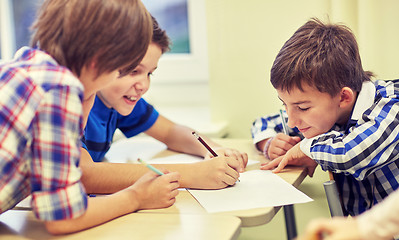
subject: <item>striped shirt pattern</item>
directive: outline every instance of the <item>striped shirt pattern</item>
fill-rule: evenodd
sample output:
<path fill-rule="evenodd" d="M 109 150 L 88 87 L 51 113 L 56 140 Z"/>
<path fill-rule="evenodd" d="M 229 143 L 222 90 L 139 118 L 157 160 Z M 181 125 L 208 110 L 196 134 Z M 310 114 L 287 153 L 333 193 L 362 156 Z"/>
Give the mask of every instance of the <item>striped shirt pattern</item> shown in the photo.
<path fill-rule="evenodd" d="M 310 139 L 305 139 L 300 143 L 302 151 L 317 162 L 324 171 L 333 171 L 347 215 L 358 215 L 378 203 L 389 194 L 399 187 L 399 157 L 398 153 L 399 147 L 399 80 L 391 81 L 377 81 L 364 83 L 361 91 L 358 96 L 351 118 L 345 126 L 336 125 L 328 132 Z"/>
<path fill-rule="evenodd" d="M 82 131 L 82 107 L 83 87 L 79 80 L 66 68 L 58 65 L 54 59 L 40 50 L 24 47 L 17 52 L 15 58 L 11 62 L 0 64 L 0 191 L 0 213 L 6 211 L 31 194 L 32 198 L 32 208 L 37 218 L 47 221 L 75 218 L 83 214 L 87 206 L 87 197 L 80 182 L 81 172 L 78 167 L 78 162 L 80 158 L 80 138 Z"/>

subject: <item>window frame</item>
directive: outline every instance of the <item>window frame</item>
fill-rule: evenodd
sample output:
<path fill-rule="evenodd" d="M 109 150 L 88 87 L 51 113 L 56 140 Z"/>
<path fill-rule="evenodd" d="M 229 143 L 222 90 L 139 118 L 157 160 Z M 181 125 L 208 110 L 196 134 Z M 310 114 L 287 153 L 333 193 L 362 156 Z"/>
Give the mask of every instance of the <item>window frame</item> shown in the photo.
<path fill-rule="evenodd" d="M 187 0 L 190 47 L 191 52 L 188 54 L 164 54 L 159 61 L 159 66 L 153 77 L 153 84 L 172 83 L 180 83 L 185 84 L 202 82 L 205 83 L 209 81 L 207 35 L 205 4 L 205 0 Z"/>
<path fill-rule="evenodd" d="M 190 47 L 191 52 L 188 54 L 164 54 L 159 61 L 159 67 L 155 73 L 153 78 L 155 84 L 176 83 L 188 84 L 191 83 L 207 83 L 209 79 L 207 36 L 205 0 L 187 0 Z M 11 60 L 16 50 L 15 28 L 13 10 L 13 0 L 2 0 L 0 3 L 0 28 L 1 54 L 0 59 L 5 60 Z"/>
<path fill-rule="evenodd" d="M 8 60 L 12 59 L 14 55 L 16 50 L 15 43 L 15 35 L 13 9 L 13 0 L 2 0 L 0 3 L 0 42 L 1 52 L 0 61 Z"/>

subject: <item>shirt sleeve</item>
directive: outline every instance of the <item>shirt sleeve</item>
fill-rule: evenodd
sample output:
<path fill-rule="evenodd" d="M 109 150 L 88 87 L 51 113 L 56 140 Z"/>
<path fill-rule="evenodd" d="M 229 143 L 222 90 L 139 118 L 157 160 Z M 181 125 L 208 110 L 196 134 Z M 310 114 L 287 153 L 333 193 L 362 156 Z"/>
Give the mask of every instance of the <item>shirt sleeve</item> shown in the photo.
<path fill-rule="evenodd" d="M 82 109 L 81 98 L 79 94 L 79 89 L 72 87 L 58 87 L 45 93 L 37 110 L 35 119 L 32 124 L 33 137 L 32 146 L 31 178 L 32 198 L 32 206 L 36 217 L 42 220 L 47 221 L 75 218 L 83 214 L 87 207 L 87 197 L 83 187 L 80 182 L 81 172 L 78 167 L 80 156 L 80 137 L 82 126 Z"/>
<path fill-rule="evenodd" d="M 368 240 L 375 240 L 392 239 L 394 236 L 399 234 L 399 191 L 397 190 L 391 194 L 383 201 L 364 213 L 357 217 L 358 226 L 363 239 Z"/>
<path fill-rule="evenodd" d="M 281 118 L 279 114 L 275 114 L 277 115 L 269 115 L 257 118 L 253 123 L 251 129 L 251 134 L 253 139 L 253 143 L 255 144 L 263 140 L 273 137 L 277 135 L 277 133 L 284 132 Z M 288 128 L 288 129 L 290 136 L 300 136 L 299 132 L 295 127 L 294 129 Z M 287 117 L 285 111 L 284 112 L 284 117 L 287 122 Z"/>
<path fill-rule="evenodd" d="M 310 157 L 319 163 L 324 171 L 329 170 L 338 173 L 345 173 L 350 174 L 358 180 L 362 180 L 369 175 L 384 166 L 397 159 L 397 149 L 399 141 L 399 118 L 396 116 L 399 111 L 399 104 L 398 99 L 392 98 L 382 98 L 370 108 L 364 112 L 362 116 L 353 127 L 350 128 L 346 134 L 338 131 L 331 131 L 325 134 L 320 135 L 315 139 L 305 139 L 301 144 L 301 148 L 305 154 L 310 154 Z M 305 150 L 306 146 L 310 147 L 309 151 Z"/>

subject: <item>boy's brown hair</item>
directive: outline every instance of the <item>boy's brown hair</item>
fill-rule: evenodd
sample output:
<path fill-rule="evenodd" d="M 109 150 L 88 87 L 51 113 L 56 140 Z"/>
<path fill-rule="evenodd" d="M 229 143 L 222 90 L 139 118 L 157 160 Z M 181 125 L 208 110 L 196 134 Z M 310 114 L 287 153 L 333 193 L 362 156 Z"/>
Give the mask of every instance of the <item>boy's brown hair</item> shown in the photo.
<path fill-rule="evenodd" d="M 294 87 L 303 90 L 302 84 L 306 83 L 322 92 L 335 96 L 344 87 L 349 87 L 355 91 L 360 91 L 363 82 L 369 81 L 373 74 L 363 70 L 355 36 L 349 28 L 343 25 L 337 24 L 325 24 L 317 19 L 313 18 L 300 27 L 284 45 L 278 54 L 273 64 L 271 71 L 271 82 L 274 88 L 290 92 Z"/>
<path fill-rule="evenodd" d="M 171 45 L 170 39 L 166 33 L 166 31 L 162 29 L 159 25 L 157 21 L 154 17 L 152 17 L 153 25 L 153 30 L 152 43 L 157 44 L 161 49 L 162 53 L 164 53 L 170 50 L 170 43 Z"/>
<path fill-rule="evenodd" d="M 61 65 L 65 66 L 80 76 L 81 69 L 89 64 L 93 61 L 96 67 L 98 76 L 103 73 L 123 69 L 120 72 L 122 76 L 127 74 L 131 71 L 138 65 L 145 54 L 152 36 L 152 23 L 150 15 L 140 0 L 46 0 L 43 4 L 40 10 L 36 21 L 32 27 L 33 32 L 31 43 L 32 47 L 38 47 L 49 54 Z"/>

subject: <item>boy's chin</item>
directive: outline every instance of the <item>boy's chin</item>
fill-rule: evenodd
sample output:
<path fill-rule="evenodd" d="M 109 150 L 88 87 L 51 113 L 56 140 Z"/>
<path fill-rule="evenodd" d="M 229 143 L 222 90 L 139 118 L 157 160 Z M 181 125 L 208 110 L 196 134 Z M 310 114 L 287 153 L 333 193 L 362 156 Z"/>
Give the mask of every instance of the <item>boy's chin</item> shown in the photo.
<path fill-rule="evenodd" d="M 131 114 L 134 108 L 130 108 L 132 109 L 124 109 L 117 112 L 123 116 L 127 116 Z"/>

